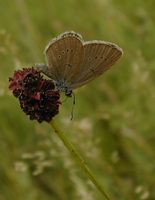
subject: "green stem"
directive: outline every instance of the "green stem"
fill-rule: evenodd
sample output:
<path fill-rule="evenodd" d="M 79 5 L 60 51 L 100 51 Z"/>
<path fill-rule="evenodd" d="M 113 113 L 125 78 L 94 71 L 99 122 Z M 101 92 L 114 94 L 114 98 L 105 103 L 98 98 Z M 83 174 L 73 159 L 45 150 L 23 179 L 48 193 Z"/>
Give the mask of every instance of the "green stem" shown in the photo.
<path fill-rule="evenodd" d="M 105 198 L 106 200 L 110 200 L 110 196 L 109 198 L 107 194 L 106 194 L 104 190 L 100 184 L 96 179 L 88 167 L 85 161 L 84 160 L 73 145 L 66 137 L 64 133 L 59 129 L 55 122 L 55 120 L 52 120 L 51 123 L 50 123 L 53 128 L 55 132 L 59 137 L 62 141 L 71 154 L 77 161 L 80 165 L 82 169 L 91 181 L 102 194 Z"/>

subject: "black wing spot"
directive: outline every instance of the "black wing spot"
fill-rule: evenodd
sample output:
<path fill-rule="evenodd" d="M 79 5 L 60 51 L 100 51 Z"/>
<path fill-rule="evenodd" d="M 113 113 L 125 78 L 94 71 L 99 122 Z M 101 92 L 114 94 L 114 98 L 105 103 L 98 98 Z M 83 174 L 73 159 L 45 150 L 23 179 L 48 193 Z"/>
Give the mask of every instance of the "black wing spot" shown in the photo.
<path fill-rule="evenodd" d="M 65 54 L 65 51 L 62 51 L 62 54 Z"/>
<path fill-rule="evenodd" d="M 71 53 L 73 53 L 73 49 L 71 49 Z"/>
<path fill-rule="evenodd" d="M 59 55 L 58 58 L 61 59 L 61 55 Z"/>
<path fill-rule="evenodd" d="M 65 65 L 69 68 L 72 68 L 72 65 L 68 63 L 68 64 Z"/>
<path fill-rule="evenodd" d="M 88 61 L 91 61 L 93 59 L 90 57 L 88 57 Z"/>
<path fill-rule="evenodd" d="M 93 68 L 90 68 L 90 70 L 94 75 L 95 71 Z"/>
<path fill-rule="evenodd" d="M 95 60 L 96 59 L 99 57 L 95 56 Z"/>
<path fill-rule="evenodd" d="M 103 59 L 103 56 L 101 56 L 100 59 Z"/>
<path fill-rule="evenodd" d="M 69 49 L 66 49 L 67 52 L 69 52 Z"/>

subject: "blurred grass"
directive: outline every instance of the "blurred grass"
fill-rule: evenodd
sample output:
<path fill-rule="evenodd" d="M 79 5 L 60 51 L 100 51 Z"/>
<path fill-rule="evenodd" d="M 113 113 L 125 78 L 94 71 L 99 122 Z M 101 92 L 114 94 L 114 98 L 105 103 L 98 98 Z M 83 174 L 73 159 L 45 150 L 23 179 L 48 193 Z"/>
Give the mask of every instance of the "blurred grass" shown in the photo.
<path fill-rule="evenodd" d="M 30 66 L 37 62 L 45 62 L 43 50 L 50 39 L 62 32 L 69 30 L 73 30 L 82 34 L 85 40 L 97 39 L 110 41 L 119 44 L 124 50 L 124 57 L 113 69 L 88 85 L 77 90 L 74 121 L 70 122 L 70 113 L 72 100 L 68 99 L 63 105 L 58 119 L 67 135 L 75 144 L 110 195 L 116 200 L 146 199 L 155 200 L 154 182 L 155 178 L 154 172 L 155 168 L 155 125 L 154 121 L 155 111 L 155 96 L 154 92 L 155 78 L 155 60 L 154 55 L 155 33 L 155 24 L 154 1 L 126 0 L 91 0 L 65 0 L 61 1 L 51 0 L 44 1 L 20 0 L 0 0 L 0 62 L 0 125 L 1 129 L 0 140 L 0 200 L 15 200 L 26 199 L 33 200 L 50 199 L 58 200 L 79 199 L 98 200 L 102 198 L 76 165 L 61 143 L 52 132 L 47 124 L 40 124 L 29 120 L 21 111 L 17 101 L 8 90 L 8 78 L 16 68 Z"/>

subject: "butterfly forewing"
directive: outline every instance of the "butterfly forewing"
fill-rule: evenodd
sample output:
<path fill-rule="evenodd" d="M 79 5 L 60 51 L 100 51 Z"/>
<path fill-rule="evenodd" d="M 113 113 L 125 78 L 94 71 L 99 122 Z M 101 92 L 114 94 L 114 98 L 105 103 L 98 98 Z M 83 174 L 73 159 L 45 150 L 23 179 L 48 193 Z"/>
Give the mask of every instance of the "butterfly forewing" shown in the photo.
<path fill-rule="evenodd" d="M 45 51 L 47 59 L 48 65 L 48 69 L 50 72 L 54 80 L 58 81 L 65 81 L 69 83 L 70 83 L 70 80 L 73 80 L 75 75 L 77 75 L 80 71 L 80 67 L 82 63 L 84 55 L 84 49 L 82 40 L 80 35 L 73 32 L 66 32 L 55 39 L 49 44 Z"/>
<path fill-rule="evenodd" d="M 94 41 L 90 42 L 85 42 L 84 45 L 84 58 L 80 74 L 77 75 L 71 86 L 73 89 L 81 86 L 86 84 L 90 81 L 94 79 L 102 74 L 107 70 L 120 58 L 122 54 L 122 50 L 116 45 L 111 43 L 99 41 Z"/>

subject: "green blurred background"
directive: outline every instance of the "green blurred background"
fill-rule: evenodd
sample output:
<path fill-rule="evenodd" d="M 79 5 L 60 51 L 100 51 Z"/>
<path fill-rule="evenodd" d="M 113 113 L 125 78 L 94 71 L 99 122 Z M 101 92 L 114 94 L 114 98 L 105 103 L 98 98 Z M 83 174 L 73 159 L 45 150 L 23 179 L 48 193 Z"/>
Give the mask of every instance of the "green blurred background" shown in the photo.
<path fill-rule="evenodd" d="M 61 127 L 66 132 L 66 136 L 72 141 L 83 156 L 98 179 L 113 199 L 118 200 L 155 200 L 155 194 L 155 118 L 155 95 L 154 91 L 155 79 L 155 10 L 155 0 L 149 0 L 74 0 L 26 0 L 0 0 L 0 119 L 0 200 L 77 200 L 99 200 L 104 199 L 81 171 L 61 142 L 53 132 L 48 124 L 44 123 L 40 124 L 34 121 L 30 121 L 20 109 L 18 101 L 11 94 L 8 89 L 8 77 L 12 75 L 15 69 L 32 66 L 36 62 L 45 62 L 43 51 L 50 39 L 65 31 L 73 30 L 82 34 L 85 40 L 91 40 L 96 39 L 110 41 L 116 43 L 124 49 L 124 55 L 121 61 L 109 71 L 99 78 L 87 85 L 75 91 L 76 95 L 76 103 L 73 122 L 69 120 L 72 104 L 72 98 L 63 103 L 58 119 Z"/>

